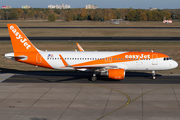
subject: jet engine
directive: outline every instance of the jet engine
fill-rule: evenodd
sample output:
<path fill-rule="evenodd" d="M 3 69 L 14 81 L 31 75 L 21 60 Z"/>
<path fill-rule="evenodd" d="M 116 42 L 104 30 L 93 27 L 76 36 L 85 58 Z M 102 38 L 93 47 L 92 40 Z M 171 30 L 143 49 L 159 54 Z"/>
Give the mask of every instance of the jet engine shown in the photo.
<path fill-rule="evenodd" d="M 123 69 L 108 69 L 108 77 L 112 79 L 115 79 L 120 80 L 125 78 L 125 70 Z"/>

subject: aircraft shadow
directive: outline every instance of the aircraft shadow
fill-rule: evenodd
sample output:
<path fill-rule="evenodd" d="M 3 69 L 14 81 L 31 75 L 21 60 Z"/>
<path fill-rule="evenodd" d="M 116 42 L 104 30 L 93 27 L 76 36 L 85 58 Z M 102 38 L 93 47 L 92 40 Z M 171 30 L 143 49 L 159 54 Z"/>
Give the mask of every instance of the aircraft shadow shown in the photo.
<path fill-rule="evenodd" d="M 152 74 L 143 72 L 126 72 L 126 76 L 124 80 L 116 80 L 110 79 L 107 77 L 102 76 L 98 76 L 98 80 L 94 82 L 87 80 L 88 77 L 91 77 L 92 73 L 81 72 L 73 71 L 24 71 L 12 69 L 2 68 L 0 68 L 1 73 L 6 73 L 19 74 L 21 75 L 15 75 L 10 78 L 12 79 L 8 79 L 2 82 L 23 83 L 62 83 L 91 83 L 95 84 L 100 83 L 107 83 L 126 84 L 180 84 L 180 76 L 163 76 L 159 74 L 156 74 L 156 80 L 152 80 Z M 22 78 L 26 78 L 27 79 L 22 79 Z"/>

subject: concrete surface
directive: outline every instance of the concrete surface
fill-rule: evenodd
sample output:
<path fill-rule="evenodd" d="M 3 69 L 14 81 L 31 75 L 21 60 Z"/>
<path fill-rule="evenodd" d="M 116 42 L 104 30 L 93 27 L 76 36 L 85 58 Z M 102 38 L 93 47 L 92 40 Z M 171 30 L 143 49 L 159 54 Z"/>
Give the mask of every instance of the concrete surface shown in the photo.
<path fill-rule="evenodd" d="M 5 75 L 1 74 L 0 78 L 7 77 L 8 79 L 0 83 L 0 120 L 96 120 L 100 119 L 105 120 L 169 120 L 180 120 L 180 76 L 173 77 L 169 76 L 157 78 L 155 81 L 148 78 L 142 77 L 126 77 L 126 79 L 121 82 L 119 81 L 105 81 L 101 80 L 94 83 L 88 81 L 84 78 L 72 78 L 68 76 L 53 76 L 31 75 L 13 75 L 9 78 Z"/>

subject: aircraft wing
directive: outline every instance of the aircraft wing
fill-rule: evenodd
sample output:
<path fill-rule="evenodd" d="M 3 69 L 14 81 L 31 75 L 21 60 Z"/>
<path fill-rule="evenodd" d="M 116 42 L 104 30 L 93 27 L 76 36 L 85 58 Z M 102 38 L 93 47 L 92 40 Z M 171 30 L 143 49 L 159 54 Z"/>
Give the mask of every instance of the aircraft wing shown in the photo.
<path fill-rule="evenodd" d="M 59 55 L 64 65 L 64 67 L 71 67 L 75 69 L 95 69 L 108 68 L 117 68 L 117 66 L 115 65 L 95 65 L 81 66 L 72 66 L 67 63 L 61 55 Z"/>
<path fill-rule="evenodd" d="M 75 69 L 95 69 L 108 68 L 117 68 L 117 66 L 113 65 L 92 65 L 88 66 L 71 66 Z"/>

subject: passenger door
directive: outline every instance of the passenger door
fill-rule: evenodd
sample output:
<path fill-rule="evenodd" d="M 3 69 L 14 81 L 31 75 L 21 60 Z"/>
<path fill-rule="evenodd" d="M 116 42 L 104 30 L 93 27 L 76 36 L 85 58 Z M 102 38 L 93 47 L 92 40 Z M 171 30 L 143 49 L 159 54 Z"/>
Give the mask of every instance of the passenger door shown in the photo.
<path fill-rule="evenodd" d="M 42 58 L 40 54 L 38 53 L 37 52 L 36 59 L 36 64 L 40 65 L 41 63 L 42 65 Z"/>

